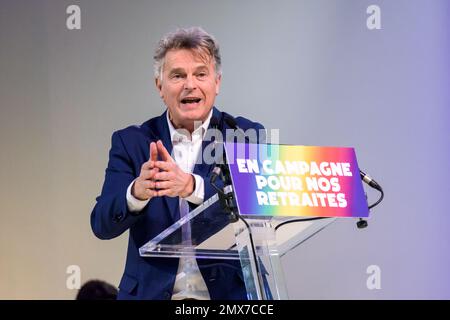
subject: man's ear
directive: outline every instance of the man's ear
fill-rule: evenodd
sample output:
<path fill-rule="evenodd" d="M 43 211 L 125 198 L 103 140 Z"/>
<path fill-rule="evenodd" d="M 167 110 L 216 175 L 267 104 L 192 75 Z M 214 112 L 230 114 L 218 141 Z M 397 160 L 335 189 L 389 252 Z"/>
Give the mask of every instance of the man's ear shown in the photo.
<path fill-rule="evenodd" d="M 218 95 L 220 91 L 220 87 L 222 75 L 220 74 L 218 75 L 217 75 L 215 80 L 216 84 L 216 95 Z"/>
<path fill-rule="evenodd" d="M 163 98 L 162 89 L 162 84 L 159 77 L 155 78 L 155 83 L 156 87 L 159 92 L 160 97 Z"/>

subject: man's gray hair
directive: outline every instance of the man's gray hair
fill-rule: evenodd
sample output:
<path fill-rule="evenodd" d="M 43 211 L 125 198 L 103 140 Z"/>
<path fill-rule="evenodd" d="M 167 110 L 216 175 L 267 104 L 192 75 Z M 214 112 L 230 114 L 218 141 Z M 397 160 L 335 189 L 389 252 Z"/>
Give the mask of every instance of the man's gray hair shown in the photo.
<path fill-rule="evenodd" d="M 199 27 L 192 27 L 187 29 L 181 28 L 177 29 L 176 31 L 168 34 L 160 40 L 155 51 L 154 60 L 154 72 L 155 78 L 159 78 L 162 79 L 162 71 L 166 54 L 169 50 L 178 49 L 186 49 L 190 50 L 194 49 L 198 49 L 207 53 L 210 57 L 214 59 L 215 65 L 215 70 L 217 75 L 221 75 L 221 58 L 218 44 L 214 37 Z"/>

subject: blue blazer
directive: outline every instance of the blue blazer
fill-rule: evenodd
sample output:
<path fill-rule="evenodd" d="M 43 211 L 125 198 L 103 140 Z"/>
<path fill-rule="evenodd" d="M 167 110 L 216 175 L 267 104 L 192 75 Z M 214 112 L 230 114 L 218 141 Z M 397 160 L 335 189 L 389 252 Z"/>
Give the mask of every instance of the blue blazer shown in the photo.
<path fill-rule="evenodd" d="M 129 185 L 139 175 L 142 164 L 149 160 L 149 146 L 152 141 L 161 140 L 170 154 L 173 149 L 166 117 L 166 111 L 161 116 L 150 119 L 139 126 L 131 126 L 113 133 L 108 165 L 105 174 L 105 179 L 100 196 L 96 198 L 96 204 L 91 214 L 91 226 L 94 233 L 99 239 L 113 239 L 129 229 L 129 239 L 125 270 L 119 285 L 118 299 L 171 299 L 174 284 L 179 262 L 178 258 L 144 258 L 139 255 L 139 248 L 174 223 L 180 218 L 178 202 L 178 197 L 160 197 L 152 198 L 144 209 L 137 215 L 130 212 L 127 207 L 126 192 Z M 197 259 L 198 265 L 208 288 L 211 299 L 233 299 L 242 300 L 247 299 L 240 262 L 232 260 L 204 259 Z M 195 165 L 193 172 L 205 178 L 205 201 L 216 193 L 210 184 L 209 179 L 213 166 L 203 163 Z M 244 130 L 251 128 L 258 129 L 263 129 L 262 125 L 241 117 L 234 118 L 238 126 Z M 207 214 L 222 217 L 226 224 L 227 217 L 217 203 L 208 209 Z M 213 107 L 213 116 L 219 120 L 223 131 L 228 128 L 223 119 L 224 113 Z M 205 225 L 204 230 L 213 230 L 214 226 Z M 203 150 L 207 145 L 206 140 L 203 144 Z M 192 210 L 195 205 L 190 204 Z"/>

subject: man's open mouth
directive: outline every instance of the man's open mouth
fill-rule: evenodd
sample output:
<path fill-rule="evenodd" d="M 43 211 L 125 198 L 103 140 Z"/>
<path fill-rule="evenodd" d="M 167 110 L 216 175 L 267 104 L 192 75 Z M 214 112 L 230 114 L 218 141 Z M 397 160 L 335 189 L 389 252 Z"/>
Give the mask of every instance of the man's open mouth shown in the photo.
<path fill-rule="evenodd" d="M 184 104 L 188 104 L 199 103 L 201 100 L 201 98 L 185 98 L 181 100 L 181 103 Z"/>

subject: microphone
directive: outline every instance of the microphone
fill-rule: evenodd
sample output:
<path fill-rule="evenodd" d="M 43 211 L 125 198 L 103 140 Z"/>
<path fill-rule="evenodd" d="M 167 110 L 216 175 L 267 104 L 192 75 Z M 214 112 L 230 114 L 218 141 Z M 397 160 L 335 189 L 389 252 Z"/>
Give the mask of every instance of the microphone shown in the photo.
<path fill-rule="evenodd" d="M 217 162 L 211 173 L 210 179 L 210 183 L 212 187 L 216 190 L 219 196 L 219 200 L 223 210 L 229 214 L 229 221 L 234 222 L 238 221 L 239 215 L 237 211 L 237 207 L 234 199 L 234 195 L 232 190 L 230 173 L 228 167 L 226 163 L 226 159 L 223 155 L 223 143 L 221 140 L 219 143 L 214 139 L 214 145 L 220 144 L 220 147 L 222 151 L 222 159 L 219 164 Z M 221 132 L 223 128 L 224 113 L 222 113 L 221 119 L 220 123 L 216 117 L 212 116 L 210 120 L 210 127 Z M 218 177 L 222 180 L 224 186 L 223 190 L 215 184 Z"/>
<path fill-rule="evenodd" d="M 249 138 L 245 133 L 243 129 L 240 128 L 237 124 L 236 120 L 230 115 L 224 112 L 222 112 L 225 123 L 230 127 L 236 131 L 237 131 L 243 136 L 247 143 L 252 143 Z"/>
<path fill-rule="evenodd" d="M 214 167 L 211 175 L 210 182 L 214 187 L 215 182 L 218 176 L 219 177 L 221 175 L 222 171 L 220 167 L 219 166 L 215 166 L 217 167 Z"/>
<path fill-rule="evenodd" d="M 242 130 L 237 124 L 237 123 L 234 118 L 230 115 L 224 112 L 223 114 L 224 116 L 224 121 L 231 127 L 236 130 Z"/>
<path fill-rule="evenodd" d="M 213 115 L 210 120 L 210 124 L 208 124 L 212 127 L 211 128 L 219 130 L 219 120 Z"/>
<path fill-rule="evenodd" d="M 367 174 L 360 170 L 360 175 L 362 180 L 367 184 L 373 188 L 381 192 L 382 192 L 382 189 L 380 185 L 372 178 Z"/>
<path fill-rule="evenodd" d="M 220 193 L 223 192 L 215 186 L 215 182 L 218 177 L 221 176 L 223 177 L 222 169 L 220 164 L 215 164 L 217 165 L 213 168 L 212 173 L 210 178 L 210 182 L 215 189 Z M 210 120 L 210 124 L 209 124 L 211 128 L 219 131 L 222 132 L 220 123 L 218 119 L 213 115 Z M 214 140 L 214 144 L 216 147 L 217 142 L 218 141 Z"/>
<path fill-rule="evenodd" d="M 384 197 L 384 193 L 380 185 L 373 179 L 367 174 L 365 173 L 361 170 L 359 170 L 362 181 L 363 181 L 371 187 L 379 191 L 380 193 L 380 197 L 376 202 L 371 205 L 368 206 L 369 210 L 376 206 L 377 205 L 382 201 Z M 365 228 L 369 225 L 368 224 L 366 220 L 360 218 L 358 222 L 357 223 L 357 227 L 361 229 Z"/>

